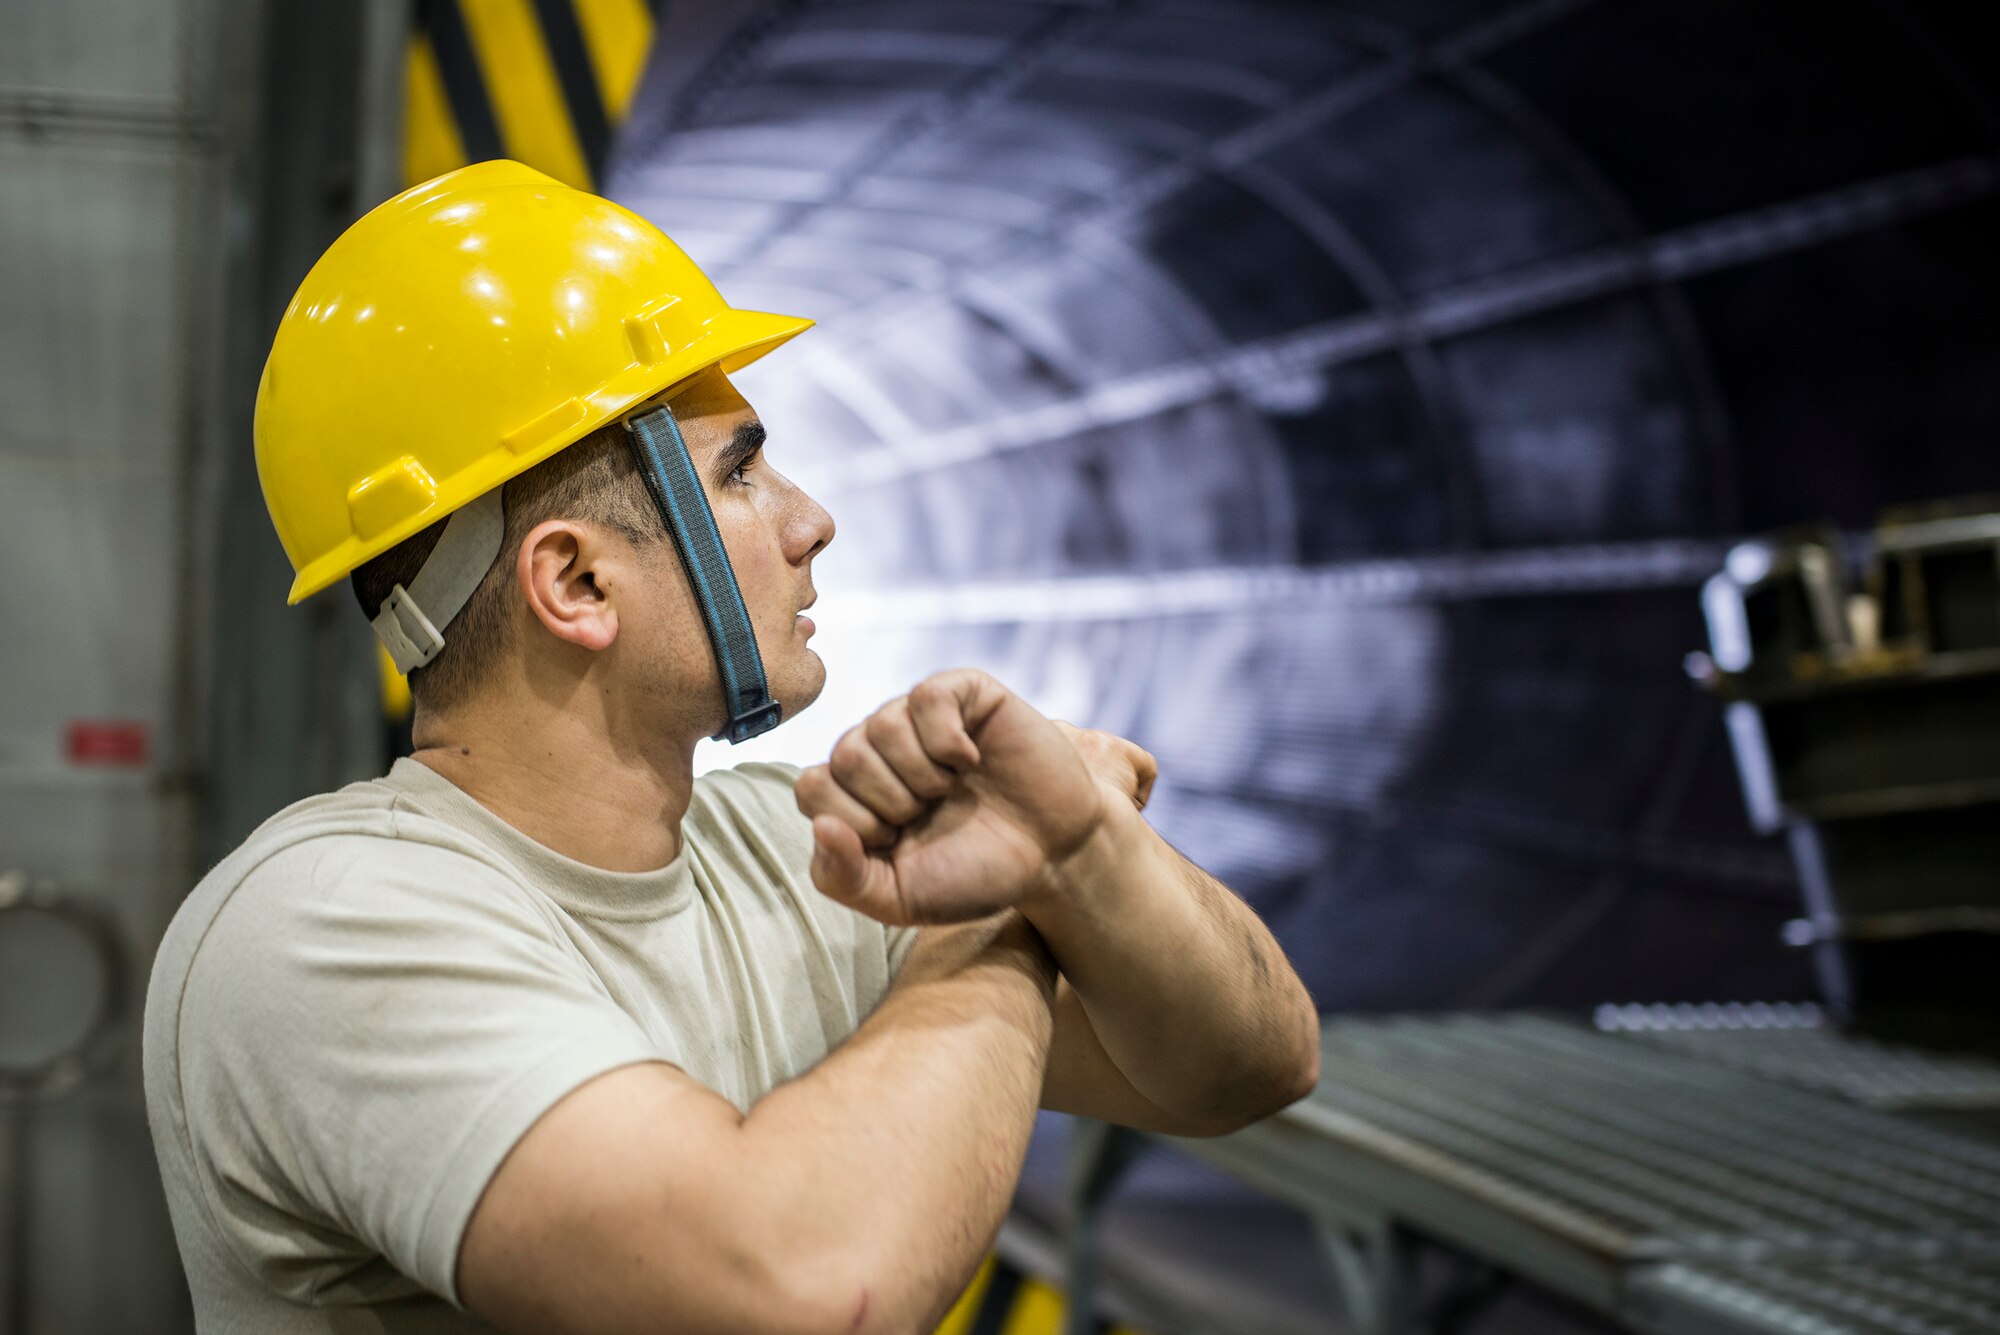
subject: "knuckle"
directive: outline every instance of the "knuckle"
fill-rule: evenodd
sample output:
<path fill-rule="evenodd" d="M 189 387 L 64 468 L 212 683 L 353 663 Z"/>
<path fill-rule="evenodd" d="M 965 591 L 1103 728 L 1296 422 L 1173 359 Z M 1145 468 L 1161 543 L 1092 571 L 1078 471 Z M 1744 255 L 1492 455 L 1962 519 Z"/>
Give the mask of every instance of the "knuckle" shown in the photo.
<path fill-rule="evenodd" d="M 906 782 L 916 796 L 927 801 L 943 797 L 951 788 L 954 782 L 951 774 L 927 755 L 921 757 L 921 767 L 913 766 L 913 772 L 906 777 Z"/>
<path fill-rule="evenodd" d="M 848 730 L 836 743 L 830 757 L 830 766 L 843 772 L 852 770 L 862 763 L 870 748 L 862 728 Z"/>
<path fill-rule="evenodd" d="M 906 701 L 900 699 L 870 717 L 862 726 L 866 737 L 871 741 L 879 744 L 887 741 L 907 726 L 908 708 Z"/>

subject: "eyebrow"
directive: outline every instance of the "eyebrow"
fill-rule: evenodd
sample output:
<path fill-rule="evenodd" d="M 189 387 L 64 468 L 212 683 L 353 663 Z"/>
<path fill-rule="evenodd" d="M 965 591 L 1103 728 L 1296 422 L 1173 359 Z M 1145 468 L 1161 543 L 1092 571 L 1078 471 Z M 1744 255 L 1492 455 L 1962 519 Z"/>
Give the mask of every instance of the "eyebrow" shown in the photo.
<path fill-rule="evenodd" d="M 730 440 L 718 453 L 712 465 L 713 483 L 719 488 L 736 469 L 762 449 L 766 442 L 766 430 L 761 421 L 752 420 L 738 426 Z"/>

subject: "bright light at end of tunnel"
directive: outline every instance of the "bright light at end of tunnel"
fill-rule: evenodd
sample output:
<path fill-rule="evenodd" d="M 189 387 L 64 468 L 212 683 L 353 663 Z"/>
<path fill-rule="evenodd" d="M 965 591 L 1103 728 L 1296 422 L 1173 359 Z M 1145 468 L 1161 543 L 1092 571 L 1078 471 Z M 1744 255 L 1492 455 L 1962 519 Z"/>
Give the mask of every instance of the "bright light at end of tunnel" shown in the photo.
<path fill-rule="evenodd" d="M 1041 645 L 1031 669 L 1021 662 L 987 661 L 954 645 L 952 630 L 927 627 L 913 635 L 911 629 L 922 624 L 881 615 L 900 601 L 897 587 L 868 586 L 842 579 L 837 564 L 816 577 L 820 596 L 811 614 L 817 627 L 809 645 L 826 666 L 826 683 L 816 703 L 769 732 L 737 746 L 708 739 L 697 746 L 695 774 L 752 762 L 786 763 L 803 767 L 824 763 L 842 734 L 931 673 L 958 667 L 984 668 L 1050 718 L 1090 721 L 1101 694 L 1100 664 L 1087 659 L 1075 644 Z M 1042 592 L 1052 605 L 1036 608 L 1017 599 L 1011 610 L 1032 621 L 1054 620 L 1062 588 L 1053 583 Z"/>
<path fill-rule="evenodd" d="M 987 660 L 973 646 L 997 642 L 948 617 L 942 625 L 926 621 L 921 612 L 960 591 L 940 589 L 930 571 L 912 570 L 904 578 L 884 577 L 899 561 L 871 546 L 892 540 L 885 530 L 828 496 L 839 530 L 832 549 L 813 564 L 818 600 L 811 613 L 816 629 L 809 645 L 826 666 L 826 683 L 816 702 L 768 733 L 736 746 L 708 739 L 697 746 L 696 774 L 753 762 L 789 763 L 803 767 L 824 763 L 841 735 L 933 672 L 960 667 L 984 668 L 1050 717 L 1089 721 L 1102 686 L 1101 666 L 1040 642 L 1023 660 Z M 835 443 L 852 440 L 852 423 L 825 422 L 780 387 L 786 360 L 774 357 L 732 376 L 770 428 L 773 463 L 811 494 L 838 477 L 849 456 Z M 1001 620 L 1044 621 L 1058 619 L 1065 586 L 1053 581 L 1009 603 Z M 840 397 L 850 410 L 855 395 Z"/>

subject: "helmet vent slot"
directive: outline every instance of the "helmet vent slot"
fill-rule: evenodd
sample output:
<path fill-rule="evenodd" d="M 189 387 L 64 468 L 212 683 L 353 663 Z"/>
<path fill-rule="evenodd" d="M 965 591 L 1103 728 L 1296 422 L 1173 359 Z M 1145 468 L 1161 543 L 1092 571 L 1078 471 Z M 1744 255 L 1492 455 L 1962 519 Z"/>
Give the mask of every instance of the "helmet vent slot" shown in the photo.
<path fill-rule="evenodd" d="M 529 454 L 566 433 L 574 437 L 574 429 L 585 421 L 588 413 L 585 403 L 579 398 L 572 397 L 562 401 L 524 425 L 504 435 L 501 444 L 511 453 L 517 455 Z"/>
<path fill-rule="evenodd" d="M 349 490 L 347 500 L 354 534 L 366 542 L 429 509 L 436 501 L 438 490 L 436 481 L 414 456 L 406 454 L 366 477 Z"/>

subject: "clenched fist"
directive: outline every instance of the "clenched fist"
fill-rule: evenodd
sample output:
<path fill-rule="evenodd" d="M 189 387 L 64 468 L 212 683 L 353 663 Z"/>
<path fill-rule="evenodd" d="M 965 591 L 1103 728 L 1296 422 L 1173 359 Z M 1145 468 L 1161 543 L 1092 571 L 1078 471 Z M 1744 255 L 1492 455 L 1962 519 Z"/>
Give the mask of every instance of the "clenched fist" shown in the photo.
<path fill-rule="evenodd" d="M 896 925 L 965 921 L 1028 902 L 1051 889 L 1053 872 L 1102 827 L 1109 804 L 1123 799 L 1143 807 L 1157 771 L 1151 756 L 1128 741 L 1049 720 L 984 672 L 962 668 L 929 677 L 840 738 L 828 763 L 803 771 L 796 786 L 797 803 L 814 825 L 813 881 L 822 892 L 877 920 Z"/>

